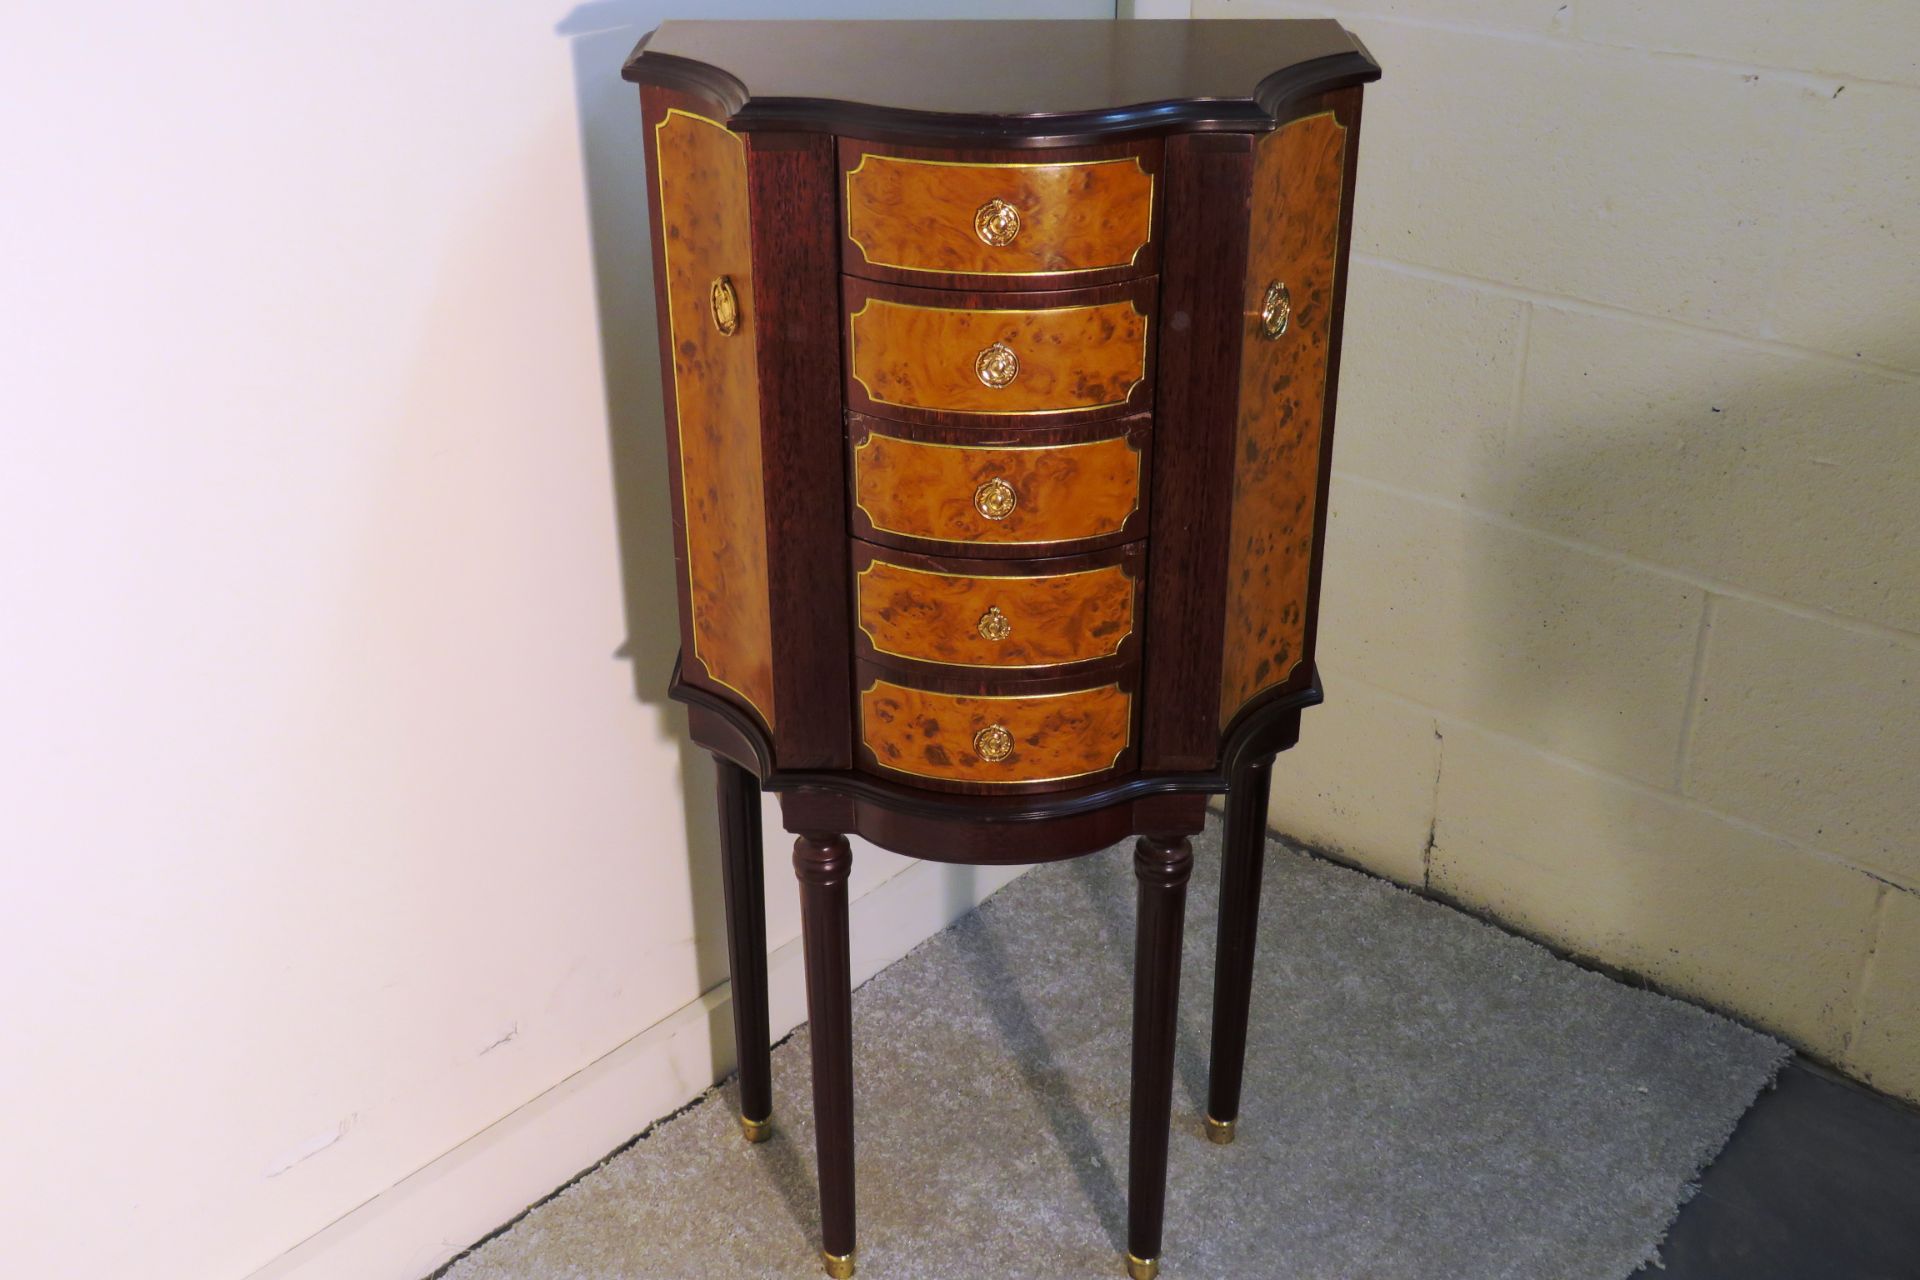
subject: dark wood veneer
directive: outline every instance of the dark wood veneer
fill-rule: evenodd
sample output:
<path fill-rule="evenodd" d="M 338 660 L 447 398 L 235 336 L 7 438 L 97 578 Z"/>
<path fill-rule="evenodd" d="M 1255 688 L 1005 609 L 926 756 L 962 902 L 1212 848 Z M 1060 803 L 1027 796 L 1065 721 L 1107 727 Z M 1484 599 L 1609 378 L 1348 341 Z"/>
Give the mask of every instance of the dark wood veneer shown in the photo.
<path fill-rule="evenodd" d="M 850 693 L 847 637 L 842 629 L 820 623 L 845 605 L 849 583 L 837 566 L 812 552 L 845 527 L 846 497 L 841 449 L 840 336 L 834 317 L 839 280 L 835 219 L 837 172 L 831 140 L 818 135 L 761 132 L 748 136 L 755 297 L 761 345 L 761 417 L 766 426 L 763 453 L 776 704 L 782 713 L 774 734 L 780 758 L 800 767 L 836 768 L 851 765 L 852 735 L 844 713 Z"/>
<path fill-rule="evenodd" d="M 1289 102 L 1307 95 L 1379 79 L 1380 70 L 1360 41 L 1334 21 L 965 21 L 938 22 L 836 21 L 769 24 L 693 21 L 668 22 L 644 40 L 624 68 L 626 78 L 698 91 L 724 105 L 735 129 L 810 129 L 847 136 L 937 146 L 1041 147 L 1180 132 L 1266 131 Z"/>
<path fill-rule="evenodd" d="M 1252 168 L 1251 140 L 1243 136 L 1195 134 L 1168 139 L 1166 233 L 1161 282 L 1161 318 L 1152 501 L 1155 510 L 1182 513 L 1155 531 L 1149 590 L 1144 684 L 1150 712 L 1143 735 L 1142 758 L 1145 768 L 1212 769 L 1220 748 L 1217 708 L 1220 684 L 1226 559 L 1233 463 L 1231 426 L 1237 414 L 1238 359 L 1243 329 L 1250 321 L 1237 305 L 1247 260 L 1247 214 Z"/>

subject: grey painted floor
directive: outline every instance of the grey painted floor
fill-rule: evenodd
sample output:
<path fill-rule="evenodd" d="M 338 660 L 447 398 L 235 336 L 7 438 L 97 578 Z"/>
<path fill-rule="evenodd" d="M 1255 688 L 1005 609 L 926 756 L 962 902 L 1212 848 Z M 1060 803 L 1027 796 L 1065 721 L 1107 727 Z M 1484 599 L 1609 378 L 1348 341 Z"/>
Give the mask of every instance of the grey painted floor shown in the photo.
<path fill-rule="evenodd" d="M 1246 1099 L 1237 1143 L 1216 1148 L 1201 1133 L 1218 848 L 1213 830 L 1197 844 L 1179 1047 L 1164 1275 L 1170 1280 L 1275 1277 L 1333 1280 L 1620 1280 L 1651 1257 L 1692 1182 L 1787 1055 L 1779 1043 L 1690 1006 L 1616 984 L 1451 910 L 1275 843 L 1269 855 Z M 1036 870 L 863 987 L 855 1000 L 861 1276 L 873 1280 L 1117 1276 L 1123 1240 L 1133 888 L 1127 849 Z M 624 1280 L 641 1277 L 805 1277 L 817 1274 L 808 1073 L 804 1032 L 775 1050 L 776 1138 L 757 1148 L 740 1142 L 726 1092 L 664 1124 L 446 1270 L 450 1280 Z"/>
<path fill-rule="evenodd" d="M 1649 1269 L 1635 1280 L 1920 1280 L 1920 1109 L 1877 1093 L 1803 1060 L 1782 1071 L 1777 1088 L 1764 1093 L 1701 1181 L 1700 1192 L 1684 1206 L 1662 1251 L 1663 1269 Z"/>

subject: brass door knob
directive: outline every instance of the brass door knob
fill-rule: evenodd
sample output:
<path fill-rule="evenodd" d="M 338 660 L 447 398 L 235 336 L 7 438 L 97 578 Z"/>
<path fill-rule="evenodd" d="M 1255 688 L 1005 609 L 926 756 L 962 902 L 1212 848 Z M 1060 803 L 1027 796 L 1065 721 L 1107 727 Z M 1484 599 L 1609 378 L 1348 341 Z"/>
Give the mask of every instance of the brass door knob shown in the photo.
<path fill-rule="evenodd" d="M 976 755 L 985 762 L 995 763 L 1005 760 L 1013 750 L 1014 740 L 1011 734 L 1002 724 L 992 724 L 975 733 L 973 744 Z"/>
<path fill-rule="evenodd" d="M 1019 212 L 1014 206 L 1001 199 L 993 199 L 982 205 L 975 213 L 974 228 L 979 239 L 990 247 L 1003 247 L 1011 243 L 1019 234 L 1021 223 Z"/>
<path fill-rule="evenodd" d="M 992 388 L 1002 388 L 1013 382 L 1019 371 L 1019 361 L 1012 349 L 1003 342 L 995 342 L 980 352 L 976 358 L 975 365 L 976 374 L 983 384 Z"/>
<path fill-rule="evenodd" d="M 1264 295 L 1260 317 L 1260 335 L 1267 340 L 1276 340 L 1286 333 L 1289 326 L 1291 311 L 1290 293 L 1285 283 L 1275 280 L 1268 285 Z"/>
<path fill-rule="evenodd" d="M 713 280 L 710 289 L 710 308 L 713 322 L 719 333 L 728 337 L 737 331 L 739 319 L 739 310 L 736 292 L 729 276 L 721 275 Z"/>
<path fill-rule="evenodd" d="M 991 606 L 980 617 L 977 624 L 978 635 L 991 642 L 1004 641 L 1012 632 L 1011 622 L 997 606 Z"/>
<path fill-rule="evenodd" d="M 997 476 L 984 482 L 977 488 L 973 499 L 976 510 L 986 519 L 998 521 L 1010 515 L 1017 505 L 1017 494 L 1009 483 Z"/>

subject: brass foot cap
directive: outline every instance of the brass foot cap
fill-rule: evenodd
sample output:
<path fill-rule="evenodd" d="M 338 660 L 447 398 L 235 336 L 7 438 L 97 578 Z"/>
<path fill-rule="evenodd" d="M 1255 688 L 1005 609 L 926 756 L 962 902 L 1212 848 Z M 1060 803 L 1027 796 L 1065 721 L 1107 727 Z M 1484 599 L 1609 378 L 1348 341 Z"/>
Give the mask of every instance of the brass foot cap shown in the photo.
<path fill-rule="evenodd" d="M 1126 1256 L 1128 1273 L 1132 1280 L 1155 1280 L 1159 1272 L 1159 1262 L 1157 1258 L 1142 1259 L 1128 1252 Z"/>
<path fill-rule="evenodd" d="M 1219 1121 L 1209 1115 L 1204 1118 L 1207 1138 L 1213 1143 L 1220 1145 L 1230 1144 L 1234 1141 L 1236 1120 Z"/>
<path fill-rule="evenodd" d="M 838 1255 L 822 1250 L 821 1255 L 824 1273 L 833 1280 L 848 1280 L 855 1275 L 854 1253 L 850 1251 L 847 1255 Z"/>
<path fill-rule="evenodd" d="M 760 1143 L 766 1141 L 771 1135 L 773 1128 L 773 1121 L 771 1115 L 763 1119 L 755 1120 L 742 1116 L 740 1120 L 741 1131 L 746 1140 L 751 1143 Z"/>

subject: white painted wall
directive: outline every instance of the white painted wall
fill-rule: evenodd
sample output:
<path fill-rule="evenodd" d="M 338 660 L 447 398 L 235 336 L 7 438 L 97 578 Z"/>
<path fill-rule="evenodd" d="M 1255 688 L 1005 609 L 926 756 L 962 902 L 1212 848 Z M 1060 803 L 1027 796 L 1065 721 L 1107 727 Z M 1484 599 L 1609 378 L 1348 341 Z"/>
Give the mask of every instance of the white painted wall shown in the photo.
<path fill-rule="evenodd" d="M 1338 16 L 1367 42 L 1387 70 L 1366 103 L 1321 640 L 1327 699 L 1274 772 L 1275 825 L 1779 1033 L 1887 1090 L 1920 1096 L 1920 325 L 1920 6 L 1861 0 L 1817 4 L 1634 0 L 1199 0 L 1196 16 Z"/>
<path fill-rule="evenodd" d="M 658 4 L 230 3 L 13 7 L 0 56 L 0 747 L 6 892 L 0 903 L 1 1014 L 0 1225 L 14 1276 L 218 1280 L 252 1273 L 410 1280 L 705 1086 L 731 1057 L 709 765 L 663 697 L 674 627 L 636 96 L 615 77 L 625 52 L 666 10 Z M 859 849 L 855 865 L 857 968 L 869 973 L 999 883 Z M 791 877 L 777 832 L 768 858 L 777 1033 L 801 1018 Z M 824 5 L 708 4 L 700 16 L 823 13 Z"/>

